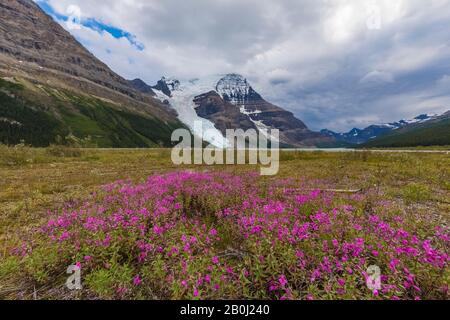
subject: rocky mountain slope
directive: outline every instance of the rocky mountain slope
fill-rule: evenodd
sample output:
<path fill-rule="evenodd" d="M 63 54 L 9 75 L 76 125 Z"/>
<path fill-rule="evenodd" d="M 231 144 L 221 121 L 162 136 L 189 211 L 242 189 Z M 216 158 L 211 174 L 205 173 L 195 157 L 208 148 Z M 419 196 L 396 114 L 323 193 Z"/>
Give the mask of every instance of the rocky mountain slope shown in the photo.
<path fill-rule="evenodd" d="M 172 96 L 172 92 L 178 89 L 180 85 L 179 81 L 175 79 L 166 79 L 164 76 L 162 79 L 158 81 L 156 85 L 152 87 L 154 89 L 160 91 L 166 95 L 166 96 L 170 97 Z"/>
<path fill-rule="evenodd" d="M 280 142 L 283 146 L 296 147 L 314 146 L 334 142 L 333 138 L 309 130 L 305 124 L 291 113 L 266 101 L 255 91 L 243 76 L 235 74 L 229 74 L 224 76 L 205 79 L 197 79 L 185 82 L 174 80 L 168 81 L 164 78 L 153 88 L 158 98 L 171 104 L 180 114 L 180 119 L 188 125 L 192 126 L 195 121 L 202 121 L 206 127 L 216 129 L 214 136 L 217 141 L 217 136 L 224 137 L 227 129 L 241 129 L 245 130 L 252 129 L 260 130 L 265 129 L 280 129 Z"/>
<path fill-rule="evenodd" d="M 143 80 L 139 79 L 135 79 L 133 80 L 128 80 L 128 82 L 129 86 L 142 93 L 152 95 L 150 96 L 155 96 L 155 94 L 151 87 L 144 82 Z"/>
<path fill-rule="evenodd" d="M 225 135 L 227 129 L 234 128 L 240 128 L 245 131 L 251 129 L 257 130 L 255 123 L 250 120 L 249 117 L 242 113 L 230 103 L 222 99 L 218 93 L 214 91 L 209 92 L 198 96 L 194 99 L 194 103 L 197 105 L 196 110 L 198 116 L 212 121 L 220 132 Z"/>
<path fill-rule="evenodd" d="M 57 135 L 75 134 L 81 138 L 90 135 L 99 146 L 112 147 L 138 147 L 165 145 L 169 145 L 172 129 L 185 126 L 177 119 L 176 112 L 153 97 L 152 92 L 135 81 L 130 82 L 115 73 L 87 50 L 68 32 L 40 9 L 38 5 L 30 0 L 0 0 L 0 120 L 0 142 L 13 144 L 23 140 L 34 145 L 44 146 L 54 142 Z M 33 123 L 33 117 L 40 120 Z"/>

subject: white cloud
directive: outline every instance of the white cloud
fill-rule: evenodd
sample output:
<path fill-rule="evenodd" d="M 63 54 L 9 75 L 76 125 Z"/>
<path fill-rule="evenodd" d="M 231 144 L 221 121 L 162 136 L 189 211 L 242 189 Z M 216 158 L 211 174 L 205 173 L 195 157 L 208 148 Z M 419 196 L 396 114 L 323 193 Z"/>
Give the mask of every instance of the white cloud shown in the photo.
<path fill-rule="evenodd" d="M 391 73 L 382 71 L 374 70 L 365 75 L 360 81 L 360 83 L 370 83 L 375 84 L 385 82 L 390 83 L 394 82 L 394 77 Z"/>

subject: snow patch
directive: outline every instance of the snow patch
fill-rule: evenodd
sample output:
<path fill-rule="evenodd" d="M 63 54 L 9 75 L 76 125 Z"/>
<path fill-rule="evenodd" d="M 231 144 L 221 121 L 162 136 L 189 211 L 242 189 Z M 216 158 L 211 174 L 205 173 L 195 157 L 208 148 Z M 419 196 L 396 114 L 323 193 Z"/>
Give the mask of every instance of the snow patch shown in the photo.
<path fill-rule="evenodd" d="M 268 133 L 272 128 L 266 125 L 261 121 L 252 119 L 252 115 L 262 114 L 261 113 L 263 112 L 259 110 L 252 111 L 246 110 L 245 105 L 244 105 L 240 107 L 240 112 L 243 114 L 247 115 L 251 121 L 255 124 L 256 128 L 264 135 L 266 139 L 279 142 L 279 140 L 275 137 Z"/>
<path fill-rule="evenodd" d="M 162 79 L 160 80 L 164 81 L 170 90 L 172 92 L 178 90 L 179 90 L 181 84 L 179 80 L 172 78 L 168 78 L 162 77 Z"/>

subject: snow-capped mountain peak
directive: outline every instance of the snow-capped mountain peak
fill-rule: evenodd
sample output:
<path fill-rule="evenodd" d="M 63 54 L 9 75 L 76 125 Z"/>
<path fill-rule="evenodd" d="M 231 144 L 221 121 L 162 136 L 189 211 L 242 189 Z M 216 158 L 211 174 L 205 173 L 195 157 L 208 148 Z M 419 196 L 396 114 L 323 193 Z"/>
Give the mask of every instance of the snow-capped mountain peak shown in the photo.
<path fill-rule="evenodd" d="M 416 123 L 421 123 L 429 121 L 433 119 L 434 119 L 440 115 L 436 114 L 423 114 L 418 116 L 413 119 L 409 120 L 407 120 L 405 121 L 409 124 Z"/>
<path fill-rule="evenodd" d="M 164 81 L 171 91 L 174 91 L 179 89 L 180 85 L 180 81 L 176 79 L 170 78 L 161 77 L 163 78 L 160 80 Z"/>
<path fill-rule="evenodd" d="M 162 78 L 156 86 L 152 87 L 156 98 L 169 105 L 177 111 L 179 119 L 189 127 L 195 135 L 202 136 L 204 140 L 221 147 L 230 146 L 225 136 L 227 129 L 255 129 L 261 133 L 270 135 L 269 139 L 273 141 L 277 140 L 286 145 L 299 146 L 312 145 L 316 143 L 327 142 L 331 139 L 318 133 L 310 131 L 302 121 L 298 119 L 291 113 L 264 100 L 261 95 L 257 93 L 243 76 L 236 74 L 229 74 L 225 75 L 213 75 L 196 79 L 181 81 L 174 79 Z M 280 138 L 276 138 L 265 130 L 279 129 Z M 196 123 L 201 123 L 204 130 L 200 130 Z"/>
<path fill-rule="evenodd" d="M 391 128 L 395 130 L 403 127 L 407 125 L 414 124 L 423 123 L 434 119 L 440 115 L 437 114 L 422 114 L 412 119 L 407 120 L 403 119 L 397 122 L 395 122 L 379 125 Z"/>
<path fill-rule="evenodd" d="M 244 105 L 252 89 L 247 80 L 242 76 L 238 74 L 229 74 L 222 77 L 219 81 L 216 86 L 216 90 L 222 98 L 226 101 L 231 103 L 235 105 Z"/>
<path fill-rule="evenodd" d="M 171 78 L 162 77 L 161 80 L 158 81 L 156 85 L 152 87 L 152 89 L 160 91 L 165 95 L 168 97 L 172 97 L 172 92 L 179 90 L 181 84 L 179 80 Z"/>

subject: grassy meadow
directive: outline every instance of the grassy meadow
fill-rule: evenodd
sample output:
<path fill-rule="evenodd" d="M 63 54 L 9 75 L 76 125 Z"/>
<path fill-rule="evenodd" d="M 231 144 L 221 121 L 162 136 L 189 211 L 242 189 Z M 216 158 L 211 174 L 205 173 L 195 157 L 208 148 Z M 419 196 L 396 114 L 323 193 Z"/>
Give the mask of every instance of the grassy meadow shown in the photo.
<path fill-rule="evenodd" d="M 318 299 L 448 299 L 450 276 L 448 267 L 450 204 L 450 156 L 442 153 L 282 152 L 279 175 L 272 177 L 260 177 L 256 166 L 174 166 L 170 160 L 170 149 L 84 149 L 61 147 L 33 148 L 21 145 L 14 147 L 0 146 L 0 298 L 7 299 Z M 67 265 L 79 264 L 83 277 L 83 291 L 70 291 L 65 287 Z M 369 265 L 379 265 L 383 284 L 381 290 L 369 290 L 365 283 Z"/>

